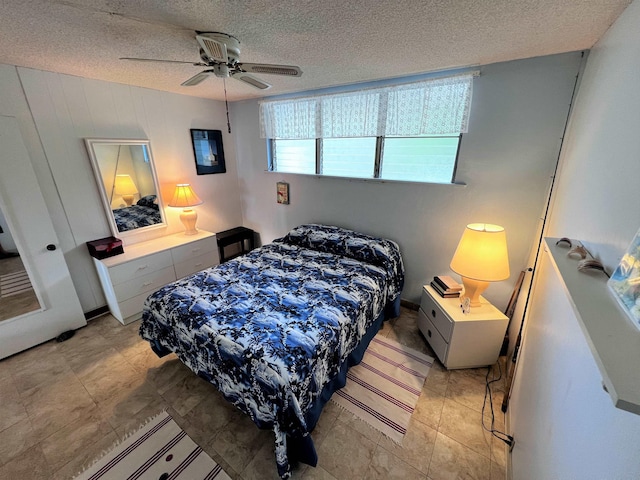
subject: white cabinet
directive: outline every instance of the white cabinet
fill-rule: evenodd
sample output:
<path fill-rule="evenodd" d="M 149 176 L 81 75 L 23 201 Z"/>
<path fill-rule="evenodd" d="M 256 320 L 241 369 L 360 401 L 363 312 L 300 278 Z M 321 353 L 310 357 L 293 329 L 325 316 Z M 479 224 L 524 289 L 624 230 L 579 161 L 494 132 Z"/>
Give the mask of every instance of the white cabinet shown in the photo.
<path fill-rule="evenodd" d="M 112 315 L 125 325 L 140 318 L 145 300 L 152 292 L 171 282 L 219 263 L 217 244 L 215 234 L 200 230 L 196 235 L 187 236 L 183 233 L 171 235 L 125 247 L 125 253 L 104 259 L 94 259 L 99 278 Z"/>
<path fill-rule="evenodd" d="M 423 286 L 420 308 L 418 314 L 418 326 L 439 359 L 446 368 L 451 369 L 480 367 L 494 364 L 498 358 L 508 323 L 508 318 L 481 296 L 481 307 L 472 308 L 469 314 L 463 314 L 459 298 L 442 298 L 430 285 Z"/>

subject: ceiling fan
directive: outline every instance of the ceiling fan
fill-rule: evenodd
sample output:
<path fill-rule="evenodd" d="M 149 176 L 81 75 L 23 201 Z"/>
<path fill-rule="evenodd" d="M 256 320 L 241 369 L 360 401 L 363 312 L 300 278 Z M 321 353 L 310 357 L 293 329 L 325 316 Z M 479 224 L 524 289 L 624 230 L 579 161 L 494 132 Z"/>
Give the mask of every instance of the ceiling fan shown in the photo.
<path fill-rule="evenodd" d="M 200 54 L 201 62 L 194 62 L 169 60 L 120 57 L 121 60 L 190 64 L 194 66 L 209 67 L 180 84 L 184 86 L 193 86 L 197 85 L 212 75 L 222 78 L 233 78 L 244 82 L 258 89 L 269 89 L 271 85 L 249 74 L 251 73 L 280 75 L 298 77 L 302 75 L 301 69 L 297 66 L 254 63 L 243 63 L 239 62 L 240 52 L 240 43 L 238 39 L 228 34 L 217 32 L 196 32 L 196 39 L 200 46 Z"/>

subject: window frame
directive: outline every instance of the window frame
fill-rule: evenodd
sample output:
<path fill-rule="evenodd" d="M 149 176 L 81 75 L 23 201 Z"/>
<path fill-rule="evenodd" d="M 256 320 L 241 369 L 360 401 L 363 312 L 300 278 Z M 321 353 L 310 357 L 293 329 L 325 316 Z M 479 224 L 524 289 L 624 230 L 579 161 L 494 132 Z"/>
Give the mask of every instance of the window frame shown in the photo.
<path fill-rule="evenodd" d="M 456 181 L 456 177 L 461 145 L 464 133 L 456 135 L 452 134 L 446 135 L 412 136 L 392 136 L 388 138 L 458 138 L 457 147 L 453 164 L 451 177 L 449 182 L 387 179 L 380 176 L 382 170 L 384 151 L 384 145 L 386 136 L 377 136 L 374 157 L 374 176 L 370 178 L 368 177 L 357 177 L 334 175 L 330 175 L 322 173 L 322 138 L 315 138 L 315 173 L 309 173 L 283 172 L 276 169 L 275 141 L 284 139 L 271 138 L 267 139 L 267 148 L 268 172 L 297 175 L 302 175 L 365 181 L 390 182 L 410 183 L 452 185 L 465 185 Z M 346 138 L 364 138 L 362 137 L 343 137 Z"/>

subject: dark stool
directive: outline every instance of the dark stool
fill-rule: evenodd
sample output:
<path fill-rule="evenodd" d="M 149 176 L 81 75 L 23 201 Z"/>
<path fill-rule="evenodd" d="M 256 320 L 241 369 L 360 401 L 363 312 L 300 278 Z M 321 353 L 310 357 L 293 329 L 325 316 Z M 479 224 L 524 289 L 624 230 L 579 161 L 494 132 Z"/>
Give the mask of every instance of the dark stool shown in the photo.
<path fill-rule="evenodd" d="M 219 260 L 221 264 L 231 259 L 249 252 L 254 249 L 254 231 L 245 227 L 238 227 L 216 233 L 216 237 L 219 251 Z M 224 248 L 236 244 L 239 251 L 235 251 L 227 257 L 225 254 Z"/>

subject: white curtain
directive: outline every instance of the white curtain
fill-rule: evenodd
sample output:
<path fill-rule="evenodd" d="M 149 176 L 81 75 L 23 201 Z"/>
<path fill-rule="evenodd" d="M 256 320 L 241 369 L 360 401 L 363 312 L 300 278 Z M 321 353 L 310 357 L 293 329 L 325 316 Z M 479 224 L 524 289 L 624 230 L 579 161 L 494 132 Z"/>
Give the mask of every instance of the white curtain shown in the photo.
<path fill-rule="evenodd" d="M 386 87 L 367 89 L 353 92 L 321 95 L 281 100 L 266 100 L 260 102 L 261 136 L 265 138 L 290 139 L 304 139 L 354 137 L 438 135 L 456 135 L 467 132 L 474 73 Z"/>

